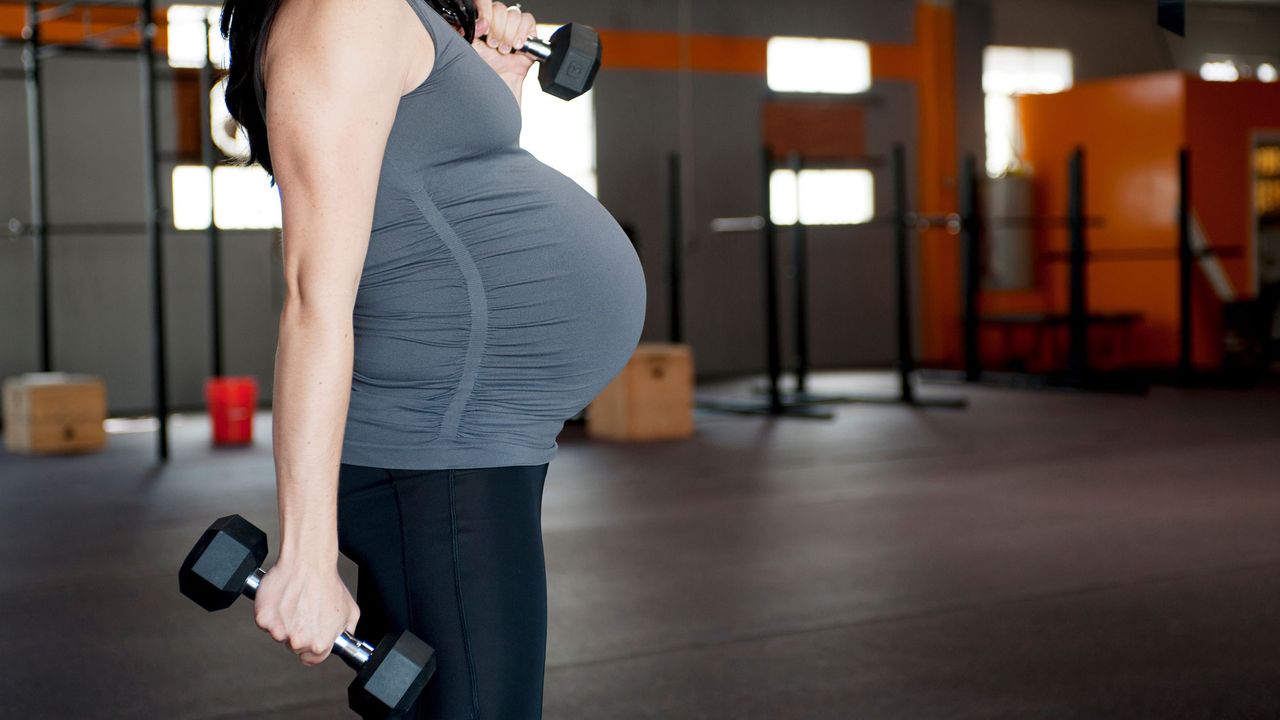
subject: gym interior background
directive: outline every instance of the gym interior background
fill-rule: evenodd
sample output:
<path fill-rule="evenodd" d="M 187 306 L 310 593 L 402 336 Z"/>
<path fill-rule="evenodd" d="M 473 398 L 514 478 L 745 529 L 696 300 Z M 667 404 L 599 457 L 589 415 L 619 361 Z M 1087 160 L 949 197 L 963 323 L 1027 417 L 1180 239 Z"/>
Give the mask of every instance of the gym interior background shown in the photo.
<path fill-rule="evenodd" d="M 650 289 L 645 341 L 659 364 L 692 357 L 697 371 L 696 429 L 685 439 L 642 443 L 569 425 L 549 482 L 545 509 L 552 619 L 546 706 L 550 718 L 1279 717 L 1280 565 L 1280 397 L 1275 386 L 1280 347 L 1280 1 L 1203 0 L 1185 5 L 1185 37 L 1157 24 L 1158 0 L 813 0 L 809 3 L 545 0 L 527 7 L 547 23 L 579 22 L 599 29 L 606 55 L 593 93 L 567 104 L 537 96 L 526 109 L 526 143 L 594 192 L 633 237 Z M 269 404 L 281 283 L 277 206 L 261 174 L 235 166 L 236 141 L 216 111 L 219 68 L 206 62 L 204 5 L 155 5 L 154 84 L 139 67 L 138 6 L 129 2 L 40 4 L 38 82 L 31 80 L 28 4 L 0 1 L 0 220 L 0 374 L 3 378 L 48 370 L 92 376 L 106 388 L 106 446 L 86 454 L 0 453 L 0 611 L 11 636 L 0 666 L 0 717 L 337 717 L 343 710 L 344 669 L 304 670 L 259 635 L 244 608 L 208 618 L 177 593 L 174 574 L 192 539 L 215 517 L 239 511 L 275 535 Z M 213 446 L 205 406 L 210 376 L 254 377 L 260 409 L 248 447 Z M 157 460 L 157 356 L 164 358 L 165 460 Z M 6 437 L 14 430 L 20 383 L 5 397 Z M 155 108 L 154 164 L 144 119 Z"/>

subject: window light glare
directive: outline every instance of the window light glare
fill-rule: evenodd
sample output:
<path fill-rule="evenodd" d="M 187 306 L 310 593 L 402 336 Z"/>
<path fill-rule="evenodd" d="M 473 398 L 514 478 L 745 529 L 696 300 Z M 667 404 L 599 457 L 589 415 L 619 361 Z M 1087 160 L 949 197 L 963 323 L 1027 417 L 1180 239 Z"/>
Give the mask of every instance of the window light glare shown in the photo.
<path fill-rule="evenodd" d="M 214 189 L 215 195 L 214 220 L 221 229 L 276 229 L 282 226 L 281 208 L 278 189 L 272 186 L 270 176 L 259 166 L 221 166 L 214 169 Z"/>
<path fill-rule="evenodd" d="M 798 178 L 792 170 L 776 170 L 770 177 L 771 211 L 774 223 L 781 226 L 795 224 L 797 220 L 806 225 L 849 225 L 869 222 L 874 216 L 874 180 L 871 172 L 866 170 L 802 170 Z"/>
<path fill-rule="evenodd" d="M 1229 60 L 1223 61 L 1212 61 L 1206 62 L 1201 66 L 1200 73 L 1202 79 L 1207 81 L 1218 82 L 1234 82 L 1240 79 L 1240 74 L 1239 70 L 1233 61 Z"/>
<path fill-rule="evenodd" d="M 1070 51 L 1061 49 L 1001 46 L 988 46 L 984 52 L 983 86 L 985 92 L 1004 95 L 1057 93 L 1073 87 L 1073 59 Z"/>
<path fill-rule="evenodd" d="M 260 167 L 222 166 L 215 168 L 213 176 L 215 201 L 211 203 L 209 173 L 207 167 L 195 165 L 179 165 L 173 171 L 173 218 L 175 228 L 181 230 L 200 230 L 208 228 L 211 218 L 223 229 L 275 229 L 281 227 L 281 213 L 278 191 L 270 185 L 270 177 Z"/>
<path fill-rule="evenodd" d="M 208 228 L 212 217 L 212 211 L 210 193 L 210 179 L 208 168 L 201 166 L 180 166 L 175 167 L 172 177 L 173 207 L 173 219 L 175 228 L 182 230 L 196 230 Z"/>
<path fill-rule="evenodd" d="M 864 42 L 851 40 L 783 37 L 769 39 L 767 51 L 767 75 L 769 87 L 778 92 L 842 94 L 855 94 L 865 92 L 871 88 L 871 67 L 869 46 Z"/>
<path fill-rule="evenodd" d="M 521 146 L 540 160 L 573 180 L 594 196 L 598 193 L 596 130 L 593 92 L 567 102 L 544 93 L 538 83 L 536 70 L 529 73 L 523 90 Z M 548 38 L 559 26 L 554 25 L 538 25 L 538 37 Z"/>
<path fill-rule="evenodd" d="M 228 80 L 224 77 L 211 89 L 209 101 L 210 127 L 214 143 L 227 157 L 239 160 L 245 160 L 249 157 L 250 147 L 247 135 L 231 116 L 226 104 L 225 92 Z"/>
<path fill-rule="evenodd" d="M 226 52 L 225 43 L 218 30 L 221 9 L 213 6 L 179 4 L 170 6 L 167 11 L 168 57 L 170 66 L 184 68 L 200 68 L 206 65 L 206 39 L 215 67 L 226 68 Z M 207 40 L 205 34 L 205 20 L 210 24 Z"/>
<path fill-rule="evenodd" d="M 1258 80 L 1265 83 L 1273 83 L 1280 79 L 1280 71 L 1277 70 L 1276 66 L 1270 63 L 1262 63 L 1257 67 L 1255 75 Z"/>
<path fill-rule="evenodd" d="M 1070 51 L 1053 48 L 990 46 L 984 50 L 983 83 L 986 99 L 986 121 L 987 171 L 991 177 L 998 177 L 1017 167 L 1020 148 L 1022 144 L 1015 97 L 1020 95 L 1058 93 L 1070 89 L 1074 82 L 1074 61 Z"/>

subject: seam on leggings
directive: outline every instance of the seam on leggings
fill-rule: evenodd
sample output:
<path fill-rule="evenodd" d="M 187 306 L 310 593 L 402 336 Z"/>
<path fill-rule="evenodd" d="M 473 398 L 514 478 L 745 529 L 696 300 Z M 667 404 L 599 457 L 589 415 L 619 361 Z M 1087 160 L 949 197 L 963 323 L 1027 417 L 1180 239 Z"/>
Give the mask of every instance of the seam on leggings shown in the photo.
<path fill-rule="evenodd" d="M 403 588 L 409 626 L 414 627 L 413 605 L 409 582 L 409 577 L 407 565 L 407 546 L 405 538 L 405 531 L 404 518 L 400 494 L 398 487 L 393 478 L 391 486 L 396 507 L 400 542 L 401 575 L 403 582 Z M 390 478 L 392 474 L 388 472 Z"/>
<path fill-rule="evenodd" d="M 480 720 L 481 716 L 479 691 L 472 648 L 465 615 L 462 586 L 460 551 L 455 495 L 455 470 L 448 470 L 448 490 L 450 517 L 450 525 L 454 573 L 455 599 L 457 603 L 471 692 L 473 716 L 476 720 Z"/>

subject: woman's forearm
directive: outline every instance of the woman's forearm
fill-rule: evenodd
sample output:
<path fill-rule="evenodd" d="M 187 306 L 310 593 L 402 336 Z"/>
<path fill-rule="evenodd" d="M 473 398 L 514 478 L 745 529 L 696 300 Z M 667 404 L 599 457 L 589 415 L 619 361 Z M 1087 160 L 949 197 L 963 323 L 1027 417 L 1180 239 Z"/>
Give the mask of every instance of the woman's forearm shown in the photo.
<path fill-rule="evenodd" d="M 281 530 L 280 561 L 317 565 L 334 565 L 338 556 L 336 511 L 338 474 L 352 375 L 353 341 L 351 315 L 338 309 L 309 307 L 300 299 L 287 300 L 281 318 L 275 375 L 273 436 Z"/>

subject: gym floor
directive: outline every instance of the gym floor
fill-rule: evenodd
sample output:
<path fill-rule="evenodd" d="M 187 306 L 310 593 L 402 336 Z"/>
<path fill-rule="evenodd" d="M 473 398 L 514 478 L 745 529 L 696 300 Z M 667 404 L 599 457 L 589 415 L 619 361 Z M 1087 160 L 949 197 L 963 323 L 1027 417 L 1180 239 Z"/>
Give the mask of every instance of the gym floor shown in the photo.
<path fill-rule="evenodd" d="M 551 631 L 545 710 L 548 719 L 713 718 L 1268 718 L 1280 716 L 1280 389 L 1229 392 L 1158 389 L 1145 398 L 925 386 L 926 393 L 971 397 L 964 413 L 846 405 L 832 422 L 703 416 L 694 442 L 645 446 L 587 443 L 568 429 L 547 486 L 544 521 L 551 590 Z M 199 532 L 217 515 L 240 512 L 276 537 L 269 415 L 262 414 L 255 448 L 211 451 L 202 416 L 175 418 L 175 459 L 163 471 L 152 468 L 153 438 L 149 433 L 114 435 L 106 454 L 47 459 L 0 455 L 0 613 L 8 640 L 0 657 L 0 718 L 343 718 L 349 671 L 336 660 L 309 672 L 254 628 L 246 601 L 210 617 L 177 593 L 176 568 Z M 890 390 L 887 374 L 819 376 L 819 387 Z"/>

